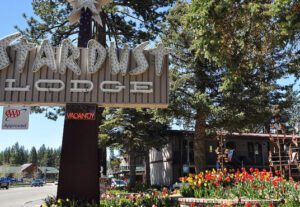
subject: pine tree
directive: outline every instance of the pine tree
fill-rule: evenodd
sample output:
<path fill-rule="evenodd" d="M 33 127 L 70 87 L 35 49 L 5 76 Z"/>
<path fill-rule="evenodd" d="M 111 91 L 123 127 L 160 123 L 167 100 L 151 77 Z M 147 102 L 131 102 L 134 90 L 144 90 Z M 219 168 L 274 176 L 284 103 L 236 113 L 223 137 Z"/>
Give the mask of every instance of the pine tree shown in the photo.
<path fill-rule="evenodd" d="M 293 54 L 298 38 L 297 34 L 298 26 L 292 29 L 290 27 L 288 36 L 281 31 L 288 26 L 283 26 L 285 12 L 294 17 L 291 21 L 296 24 L 299 20 L 297 10 L 283 10 L 287 7 L 297 8 L 298 3 L 285 2 L 281 5 L 273 5 L 268 1 L 219 1 L 207 0 L 205 1 L 178 2 L 168 15 L 163 37 L 162 38 L 167 46 L 173 49 L 171 90 L 170 97 L 171 104 L 169 110 L 170 114 L 186 126 L 195 129 L 194 145 L 195 149 L 195 164 L 197 173 L 206 168 L 205 147 L 205 138 L 208 133 L 220 130 L 252 132 L 261 132 L 270 122 L 273 116 L 271 108 L 275 103 L 287 107 L 285 98 L 290 87 L 281 87 L 277 81 L 289 72 L 298 67 Z M 278 17 L 279 22 L 272 21 Z"/>
<path fill-rule="evenodd" d="M 150 181 L 149 168 L 150 165 L 149 160 L 149 151 L 151 148 L 155 148 L 159 149 L 165 145 L 167 141 L 165 134 L 168 127 L 166 123 L 161 122 L 155 118 L 155 116 L 151 110 L 139 109 L 114 109 L 105 111 L 106 118 L 105 122 L 100 126 L 100 141 L 104 142 L 107 145 L 116 147 L 123 151 L 128 157 L 129 165 L 130 188 L 134 188 L 135 184 L 136 158 L 140 156 L 145 157 L 147 163 L 145 164 L 146 178 L 146 184 L 150 185 Z"/>
<path fill-rule="evenodd" d="M 4 164 L 10 164 L 11 149 L 10 147 L 9 147 L 5 149 L 3 153 L 3 160 Z"/>
<path fill-rule="evenodd" d="M 47 164 L 47 150 L 44 144 L 39 148 L 37 155 L 38 157 L 38 165 L 41 166 L 46 166 Z"/>
<path fill-rule="evenodd" d="M 0 152 L 0 165 L 3 165 L 4 163 L 4 153 L 2 152 Z"/>
<path fill-rule="evenodd" d="M 39 164 L 38 163 L 38 157 L 37 152 L 35 147 L 32 147 L 30 152 L 29 159 L 29 163 L 31 163 L 35 165 Z"/>

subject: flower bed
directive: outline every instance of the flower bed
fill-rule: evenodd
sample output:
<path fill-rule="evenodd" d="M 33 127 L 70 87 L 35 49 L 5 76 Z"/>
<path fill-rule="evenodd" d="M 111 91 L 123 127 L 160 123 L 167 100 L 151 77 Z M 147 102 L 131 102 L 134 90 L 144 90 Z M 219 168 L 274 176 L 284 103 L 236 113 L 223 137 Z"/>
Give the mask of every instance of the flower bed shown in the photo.
<path fill-rule="evenodd" d="M 261 200 L 237 199 L 212 199 L 206 198 L 208 199 L 202 198 L 180 198 L 179 197 L 178 202 L 180 206 L 181 207 L 201 206 L 199 207 L 218 206 L 226 207 L 237 206 L 248 207 L 261 206 L 274 207 L 279 206 L 282 204 L 282 200 Z"/>
<path fill-rule="evenodd" d="M 113 194 L 109 193 L 105 194 L 102 194 L 101 198 L 100 207 L 174 207 L 178 206 L 178 205 L 177 201 L 172 200 L 167 192 L 167 191 L 160 192 L 156 191 L 152 191 L 154 192 L 145 193 L 123 194 Z"/>
<path fill-rule="evenodd" d="M 288 181 L 281 177 L 278 171 L 274 174 L 265 170 L 261 171 L 257 169 L 250 169 L 249 172 L 244 169 L 235 172 L 233 171 L 228 172 L 226 169 L 216 171 L 214 170 L 194 175 L 190 175 L 181 179 L 182 184 L 180 190 L 181 193 L 184 198 L 179 199 L 181 206 L 192 206 L 194 205 L 199 206 L 207 204 L 211 206 L 223 205 L 232 206 L 270 206 L 300 206 L 300 192 L 298 186 L 300 184 L 291 180 Z M 286 204 L 280 204 L 284 202 Z"/>
<path fill-rule="evenodd" d="M 44 204 L 40 207 L 177 207 L 179 206 L 177 201 L 170 198 L 168 190 L 163 190 L 162 192 L 158 191 L 153 191 L 146 193 L 129 193 L 125 191 L 117 191 L 115 190 L 110 192 L 102 194 L 100 204 L 90 204 L 82 202 L 69 200 L 70 199 L 64 200 L 54 198 L 56 197 L 46 199 Z"/>

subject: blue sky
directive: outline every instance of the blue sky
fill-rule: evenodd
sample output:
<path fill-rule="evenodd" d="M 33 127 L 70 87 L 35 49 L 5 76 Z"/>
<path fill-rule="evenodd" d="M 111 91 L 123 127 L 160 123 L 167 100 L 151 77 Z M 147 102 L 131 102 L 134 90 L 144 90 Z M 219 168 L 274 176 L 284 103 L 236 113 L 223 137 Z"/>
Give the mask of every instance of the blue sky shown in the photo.
<path fill-rule="evenodd" d="M 58 121 L 51 121 L 46 119 L 44 115 L 40 115 L 32 114 L 30 117 L 29 130 L 24 130 L 20 131 L 14 130 L 4 130 L 0 129 L 0 150 L 2 150 L 9 146 L 10 146 L 17 142 L 29 149 L 33 146 L 39 147 L 43 144 L 50 147 L 59 147 L 62 141 L 63 125 L 64 120 L 62 116 Z M 14 26 L 17 25 L 21 28 L 26 28 L 26 22 L 22 16 L 23 13 L 26 13 L 30 17 L 33 13 L 31 5 L 32 0 L 1 0 L 0 25 L 0 38 L 15 32 Z M 2 114 L 4 108 L 0 107 L 0 119 L 2 123 Z"/>

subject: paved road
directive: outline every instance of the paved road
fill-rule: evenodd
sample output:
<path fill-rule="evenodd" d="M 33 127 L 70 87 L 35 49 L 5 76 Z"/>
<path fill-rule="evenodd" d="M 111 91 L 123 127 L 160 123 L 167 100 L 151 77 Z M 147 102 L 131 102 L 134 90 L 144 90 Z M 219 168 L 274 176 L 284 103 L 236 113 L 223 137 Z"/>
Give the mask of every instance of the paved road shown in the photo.
<path fill-rule="evenodd" d="M 39 205 L 37 204 L 41 204 L 41 200 L 42 200 L 49 196 L 56 196 L 57 186 L 53 185 L 47 185 L 43 187 L 27 187 L 15 188 L 11 188 L 8 190 L 0 190 L 0 206 L 3 207 L 34 207 Z"/>

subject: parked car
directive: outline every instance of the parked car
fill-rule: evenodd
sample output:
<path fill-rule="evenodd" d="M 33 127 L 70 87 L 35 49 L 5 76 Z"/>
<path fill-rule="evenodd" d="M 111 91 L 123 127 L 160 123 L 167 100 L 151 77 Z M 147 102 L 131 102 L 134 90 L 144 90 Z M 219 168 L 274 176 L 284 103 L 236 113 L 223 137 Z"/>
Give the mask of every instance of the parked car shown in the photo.
<path fill-rule="evenodd" d="M 58 185 L 58 181 L 57 180 L 53 182 L 55 183 L 53 184 Z"/>
<path fill-rule="evenodd" d="M 122 188 L 127 186 L 127 183 L 126 182 L 122 180 L 112 179 L 111 186 L 111 187 L 115 187 Z"/>
<path fill-rule="evenodd" d="M 178 182 L 174 183 L 174 184 L 170 186 L 170 190 L 172 190 L 172 191 L 180 189 L 180 187 L 184 184 L 181 182 Z"/>
<path fill-rule="evenodd" d="M 42 187 L 44 185 L 44 181 L 41 179 L 34 179 L 31 184 L 32 187 Z"/>
<path fill-rule="evenodd" d="M 5 178 L 0 178 L 0 189 L 5 188 L 5 189 L 9 189 L 10 183 L 9 179 Z"/>

